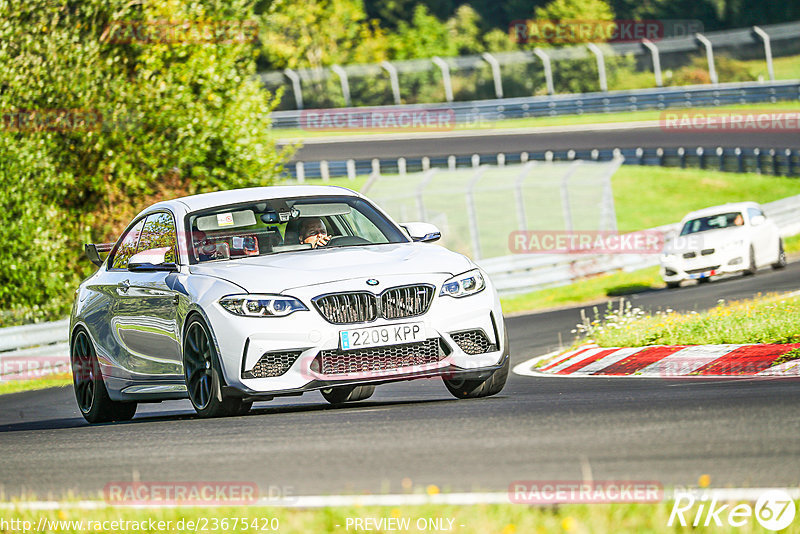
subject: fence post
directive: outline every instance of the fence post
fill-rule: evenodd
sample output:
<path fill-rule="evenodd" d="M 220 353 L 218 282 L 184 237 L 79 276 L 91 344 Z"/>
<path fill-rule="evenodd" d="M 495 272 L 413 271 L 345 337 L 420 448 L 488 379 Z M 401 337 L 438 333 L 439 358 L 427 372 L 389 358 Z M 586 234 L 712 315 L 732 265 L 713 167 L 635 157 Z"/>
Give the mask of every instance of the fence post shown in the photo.
<path fill-rule="evenodd" d="M 696 152 L 698 156 L 700 169 L 705 169 L 705 156 L 703 147 L 697 147 Z"/>
<path fill-rule="evenodd" d="M 658 160 L 658 165 L 662 167 L 664 166 L 664 151 L 662 147 L 658 147 L 656 151 L 656 153 Z"/>
<path fill-rule="evenodd" d="M 780 173 L 780 167 L 778 159 L 777 152 L 773 147 L 769 152 L 771 159 L 773 175 L 778 176 Z"/>
<path fill-rule="evenodd" d="M 438 170 L 434 168 L 426 172 L 415 191 L 415 196 L 418 210 L 419 220 L 422 221 L 427 221 L 427 216 L 423 200 L 423 193 L 424 189 L 429 183 Z"/>
<path fill-rule="evenodd" d="M 449 67 L 447 63 L 439 56 L 434 56 L 431 60 L 435 65 L 439 67 L 442 75 L 445 94 L 447 102 L 453 102 L 453 95 L 452 86 Z"/>
<path fill-rule="evenodd" d="M 680 167 L 682 168 L 686 168 L 686 155 L 684 147 L 680 147 L 677 149 L 677 153 L 679 157 L 680 161 Z"/>
<path fill-rule="evenodd" d="M 737 159 L 737 169 L 739 173 L 744 173 L 745 169 L 744 160 L 742 151 L 740 147 L 736 147 L 734 151 Z"/>
<path fill-rule="evenodd" d="M 659 51 L 657 47 L 653 42 L 648 39 L 642 39 L 642 44 L 649 50 L 651 54 L 654 74 L 657 87 L 662 87 L 663 83 L 661 67 L 660 62 L 660 56 Z"/>
<path fill-rule="evenodd" d="M 332 65 L 331 70 L 339 77 L 343 96 L 345 103 L 345 107 L 350 107 L 351 103 L 351 99 L 348 76 L 345 70 L 341 66 L 337 65 Z"/>
<path fill-rule="evenodd" d="M 712 44 L 705 36 L 700 33 L 696 33 L 695 35 L 698 41 L 705 47 L 709 73 L 711 84 L 718 85 L 718 78 L 715 66 L 713 50 Z"/>
<path fill-rule="evenodd" d="M 543 63 L 545 76 L 546 80 L 546 85 L 548 94 L 554 94 L 554 88 L 552 71 L 550 59 L 548 55 L 540 48 L 536 47 L 533 51 L 536 56 L 540 58 Z"/>
<path fill-rule="evenodd" d="M 426 171 L 430 169 L 430 158 L 426 156 L 425 156 L 421 158 L 422 171 Z"/>
<path fill-rule="evenodd" d="M 753 31 L 763 42 L 769 78 L 772 82 L 775 80 L 770 36 L 763 29 L 758 26 L 753 26 Z"/>
<path fill-rule="evenodd" d="M 763 173 L 762 172 L 762 164 L 760 154 L 760 149 L 756 147 L 753 151 L 755 158 L 756 168 L 756 172 L 759 174 Z"/>
<path fill-rule="evenodd" d="M 480 166 L 480 155 L 478 154 L 473 154 L 471 158 L 472 168 L 476 168 Z"/>
<path fill-rule="evenodd" d="M 283 72 L 291 81 L 297 109 L 302 110 L 304 106 L 303 104 L 303 100 L 301 83 L 299 75 L 293 70 L 289 68 L 285 68 Z"/>
<path fill-rule="evenodd" d="M 719 158 L 719 169 L 720 171 L 724 171 L 724 151 L 723 147 L 717 147 L 716 152 L 716 153 Z"/>
<path fill-rule="evenodd" d="M 374 176 L 380 176 L 381 173 L 380 162 L 378 158 L 373 158 L 371 162 L 372 172 L 371 174 Z"/>
<path fill-rule="evenodd" d="M 500 167 L 505 166 L 506 158 L 505 154 L 503 153 L 498 153 L 497 156 L 497 165 Z"/>
<path fill-rule="evenodd" d="M 473 247 L 474 259 L 476 260 L 481 258 L 479 231 L 477 220 L 477 216 L 474 201 L 474 187 L 487 167 L 480 167 L 476 169 L 475 173 L 470 181 L 466 195 L 466 204 L 469 227 Z"/>
<path fill-rule="evenodd" d="M 582 163 L 582 160 L 574 160 L 568 167 L 566 171 L 562 176 L 560 182 L 562 210 L 562 215 L 564 222 L 566 232 L 572 232 L 572 220 L 568 187 L 568 183 L 570 178 Z"/>
<path fill-rule="evenodd" d="M 454 155 L 450 155 L 449 157 L 448 155 L 448 169 L 453 172 L 456 168 L 456 158 Z"/>
<path fill-rule="evenodd" d="M 296 166 L 296 173 L 297 181 L 301 183 L 305 181 L 304 164 L 303 162 L 297 162 L 295 168 Z"/>
<path fill-rule="evenodd" d="M 396 105 L 401 105 L 398 76 L 397 71 L 393 64 L 387 61 L 383 61 L 381 64 L 382 68 L 386 70 L 389 75 L 391 88 L 393 94 L 393 98 Z"/>
<path fill-rule="evenodd" d="M 523 183 L 529 172 L 537 163 L 533 161 L 525 164 L 515 180 L 515 197 L 517 208 L 517 214 L 519 230 L 523 231 L 527 231 L 527 219 L 524 200 L 523 189 Z"/>
<path fill-rule="evenodd" d="M 324 182 L 326 182 L 330 181 L 330 178 L 328 161 L 324 160 L 320 160 L 320 169 L 321 177 Z"/>
<path fill-rule="evenodd" d="M 406 158 L 402 157 L 401 157 L 397 159 L 398 170 L 398 174 L 401 176 L 406 176 L 406 169 L 407 167 L 406 162 Z"/>
<path fill-rule="evenodd" d="M 352 159 L 348 159 L 346 163 L 347 171 L 347 175 L 350 180 L 355 180 L 356 176 L 355 161 Z"/>
<path fill-rule="evenodd" d="M 597 64 L 600 90 L 604 92 L 608 92 L 608 89 L 606 73 L 604 57 L 602 50 L 594 43 L 587 43 L 586 45 L 589 50 L 595 55 Z"/>
<path fill-rule="evenodd" d="M 637 147 L 635 152 L 637 159 L 637 164 L 639 165 L 643 165 L 644 163 L 644 149 L 640 147 Z"/>
<path fill-rule="evenodd" d="M 786 150 L 785 148 L 785 153 L 787 160 L 787 175 L 790 176 L 794 176 L 794 163 L 793 159 L 792 150 L 787 148 Z"/>
<path fill-rule="evenodd" d="M 499 100 L 503 98 L 503 91 L 500 67 L 499 63 L 495 57 L 491 54 L 485 51 L 482 55 L 483 59 L 490 65 L 492 72 L 496 96 Z"/>

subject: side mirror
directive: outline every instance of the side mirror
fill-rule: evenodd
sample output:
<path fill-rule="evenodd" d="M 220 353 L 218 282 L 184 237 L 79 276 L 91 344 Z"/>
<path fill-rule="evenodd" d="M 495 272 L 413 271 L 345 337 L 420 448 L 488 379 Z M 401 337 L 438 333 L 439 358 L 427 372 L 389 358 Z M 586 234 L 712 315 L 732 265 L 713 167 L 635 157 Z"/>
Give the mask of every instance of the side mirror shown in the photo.
<path fill-rule="evenodd" d="M 174 272 L 178 271 L 178 265 L 174 262 L 165 262 L 166 255 L 172 250 L 172 247 L 163 247 L 142 251 L 133 255 L 128 262 L 128 270 L 134 272 L 144 272 L 163 271 Z"/>
<path fill-rule="evenodd" d="M 756 215 L 751 217 L 750 221 L 752 226 L 758 226 L 762 224 L 766 221 L 766 217 L 763 215 Z"/>
<path fill-rule="evenodd" d="M 399 225 L 404 228 L 413 241 L 418 242 L 432 242 L 441 238 L 441 231 L 435 225 L 423 222 L 410 222 Z"/>

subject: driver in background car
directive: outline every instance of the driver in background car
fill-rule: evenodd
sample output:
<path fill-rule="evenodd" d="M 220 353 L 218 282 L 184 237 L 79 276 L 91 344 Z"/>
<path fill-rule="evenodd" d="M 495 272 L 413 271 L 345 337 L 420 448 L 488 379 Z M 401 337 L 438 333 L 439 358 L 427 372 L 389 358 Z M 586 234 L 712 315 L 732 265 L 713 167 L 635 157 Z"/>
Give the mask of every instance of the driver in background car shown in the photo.
<path fill-rule="evenodd" d="M 310 217 L 302 220 L 300 224 L 299 233 L 300 244 L 310 244 L 315 248 L 327 245 L 330 239 L 325 225 L 321 218 L 317 217 Z"/>

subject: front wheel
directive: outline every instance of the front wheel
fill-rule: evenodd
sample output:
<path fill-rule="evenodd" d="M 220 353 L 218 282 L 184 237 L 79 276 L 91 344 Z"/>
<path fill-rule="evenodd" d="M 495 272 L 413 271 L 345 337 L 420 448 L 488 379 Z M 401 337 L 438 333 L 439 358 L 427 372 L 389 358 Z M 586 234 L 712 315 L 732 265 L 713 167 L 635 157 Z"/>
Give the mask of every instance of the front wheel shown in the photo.
<path fill-rule="evenodd" d="M 501 367 L 493 372 L 491 376 L 484 380 L 467 380 L 456 377 L 451 379 L 443 378 L 443 382 L 452 395 L 458 398 L 478 398 L 490 396 L 499 393 L 503 388 L 506 382 L 510 365 L 510 357 L 506 356 L 505 361 Z"/>
<path fill-rule="evenodd" d="M 197 414 L 204 418 L 221 417 L 233 415 L 242 415 L 248 411 L 253 403 L 245 403 L 241 399 L 222 396 L 222 377 L 217 354 L 207 327 L 199 317 L 194 316 L 189 321 L 186 331 L 183 354 L 184 373 L 188 395 Z"/>
<path fill-rule="evenodd" d="M 375 386 L 364 385 L 362 386 L 342 386 L 329 388 L 320 390 L 325 400 L 334 405 L 349 402 L 364 400 L 372 396 L 375 390 Z"/>
<path fill-rule="evenodd" d="M 786 256 L 783 245 L 782 238 L 779 242 L 777 261 L 771 265 L 772 269 L 778 270 L 779 269 L 783 269 L 787 264 Z"/>
<path fill-rule="evenodd" d="M 137 402 L 121 402 L 110 399 L 102 375 L 92 342 L 85 330 L 79 330 L 74 336 L 70 353 L 74 389 L 78 406 L 84 418 L 90 423 L 98 423 L 114 421 L 127 421 L 134 417 L 137 407 Z"/>
<path fill-rule="evenodd" d="M 757 267 L 754 250 L 752 244 L 749 249 L 749 260 L 748 267 L 744 270 L 743 274 L 746 276 L 750 276 L 755 275 L 757 271 Z"/>

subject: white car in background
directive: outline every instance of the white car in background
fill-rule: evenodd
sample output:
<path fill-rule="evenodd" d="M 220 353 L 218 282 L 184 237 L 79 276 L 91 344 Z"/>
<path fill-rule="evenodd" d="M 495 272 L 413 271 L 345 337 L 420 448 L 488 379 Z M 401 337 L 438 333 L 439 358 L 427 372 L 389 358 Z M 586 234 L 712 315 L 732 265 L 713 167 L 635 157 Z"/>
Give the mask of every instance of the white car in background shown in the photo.
<path fill-rule="evenodd" d="M 769 265 L 776 269 L 784 267 L 787 263 L 778 227 L 764 213 L 760 205 L 754 202 L 740 202 L 711 207 L 689 213 L 681 221 L 679 234 L 667 242 L 661 261 L 661 274 L 668 287 L 678 287 L 682 281 L 695 279 L 699 282 L 706 282 L 713 276 L 729 273 L 755 274 L 758 268 Z"/>

